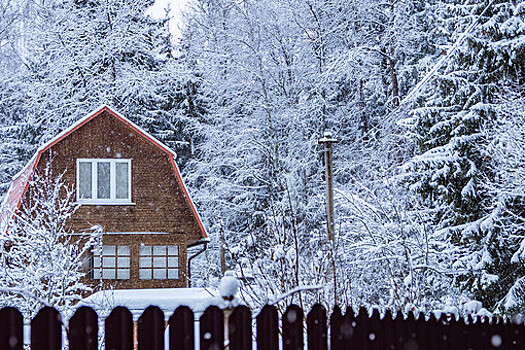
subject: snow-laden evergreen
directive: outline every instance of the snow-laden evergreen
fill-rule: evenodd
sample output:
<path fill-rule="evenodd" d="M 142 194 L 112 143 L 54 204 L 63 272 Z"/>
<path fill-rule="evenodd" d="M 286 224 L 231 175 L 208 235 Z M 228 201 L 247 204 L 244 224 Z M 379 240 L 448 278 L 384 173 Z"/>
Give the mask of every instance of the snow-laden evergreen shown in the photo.
<path fill-rule="evenodd" d="M 504 145 L 499 154 L 488 150 L 488 140 L 494 137 L 494 127 L 502 122 L 509 123 L 502 106 L 511 96 L 522 89 L 525 70 L 525 46 L 523 42 L 525 32 L 523 1 L 483 1 L 473 3 L 453 2 L 447 3 L 440 14 L 443 31 L 450 34 L 449 41 L 451 46 L 475 20 L 478 25 L 466 37 L 421 101 L 423 106 L 412 111 L 414 123 L 411 129 L 416 143 L 416 154 L 406 165 L 410 190 L 420 195 L 420 206 L 434 211 L 429 223 L 434 230 L 441 230 L 445 240 L 456 247 L 452 268 L 455 272 L 457 284 L 491 308 L 500 302 L 513 284 L 525 274 L 523 263 L 512 258 L 519 246 L 521 232 L 512 223 L 523 222 L 521 194 L 510 198 L 494 190 L 494 181 L 501 182 L 501 173 L 505 171 L 505 153 L 512 152 L 510 143 Z M 519 135 L 522 126 L 512 131 Z"/>

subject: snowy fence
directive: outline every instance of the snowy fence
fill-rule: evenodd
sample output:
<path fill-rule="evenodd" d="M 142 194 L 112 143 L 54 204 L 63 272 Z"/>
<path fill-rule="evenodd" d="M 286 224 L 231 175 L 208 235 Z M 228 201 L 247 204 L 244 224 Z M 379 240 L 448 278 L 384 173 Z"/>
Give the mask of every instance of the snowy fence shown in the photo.
<path fill-rule="evenodd" d="M 290 305 L 284 313 L 280 329 L 276 307 L 266 305 L 253 321 L 250 310 L 245 306 L 238 306 L 232 311 L 224 311 L 214 306 L 208 307 L 200 318 L 197 341 L 195 340 L 194 313 L 187 307 L 178 307 L 166 324 L 163 311 L 155 306 L 148 307 L 134 324 L 130 310 L 123 307 L 116 307 L 104 321 L 104 337 L 105 349 L 126 350 L 160 350 L 169 349 L 194 350 L 196 345 L 203 350 L 239 349 L 248 350 L 257 345 L 257 349 L 272 350 L 284 349 L 289 350 L 306 349 L 371 349 L 404 349 L 408 350 L 459 349 L 525 349 L 525 326 L 501 319 L 480 317 L 476 319 L 470 318 L 457 320 L 445 314 L 439 318 L 432 316 L 428 319 L 410 314 L 405 319 L 400 312 L 394 317 L 389 311 L 381 318 L 376 309 L 370 316 L 362 308 L 357 315 L 350 311 L 343 316 L 337 306 L 328 320 L 325 308 L 316 304 L 307 315 L 305 328 L 303 311 L 296 305 Z M 58 312 L 53 308 L 45 307 L 31 320 L 31 350 L 62 350 L 62 334 L 65 327 Z M 66 332 L 69 350 L 98 350 L 98 317 L 95 311 L 88 307 L 80 307 L 70 320 Z M 0 310 L 0 350 L 23 350 L 23 317 L 17 309 L 9 307 Z"/>

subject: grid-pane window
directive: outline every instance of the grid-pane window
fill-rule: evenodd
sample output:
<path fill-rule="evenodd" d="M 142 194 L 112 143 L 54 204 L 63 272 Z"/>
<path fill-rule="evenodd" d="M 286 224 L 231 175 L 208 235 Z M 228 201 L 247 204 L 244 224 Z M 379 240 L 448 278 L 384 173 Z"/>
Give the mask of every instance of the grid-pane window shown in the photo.
<path fill-rule="evenodd" d="M 131 202 L 131 160 L 127 159 L 77 159 L 77 200 L 83 203 L 92 203 L 96 204 L 101 203 L 126 203 Z"/>
<path fill-rule="evenodd" d="M 123 245 L 105 245 L 100 248 L 93 251 L 93 279 L 119 279 L 121 280 L 130 279 L 130 247 Z"/>
<path fill-rule="evenodd" d="M 139 278 L 144 280 L 155 279 L 179 279 L 179 246 L 165 246 L 159 245 L 149 246 L 143 245 L 139 247 Z"/>

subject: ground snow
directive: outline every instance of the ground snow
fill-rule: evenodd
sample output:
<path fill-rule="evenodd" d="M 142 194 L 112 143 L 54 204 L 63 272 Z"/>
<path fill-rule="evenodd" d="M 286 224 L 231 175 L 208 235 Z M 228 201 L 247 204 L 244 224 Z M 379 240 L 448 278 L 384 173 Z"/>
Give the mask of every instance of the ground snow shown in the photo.
<path fill-rule="evenodd" d="M 79 306 L 88 306 L 99 312 L 104 310 L 108 311 L 118 306 L 123 306 L 129 309 L 132 313 L 134 318 L 138 318 L 147 307 L 151 305 L 158 306 L 164 313 L 167 320 L 178 306 L 188 306 L 196 313 L 202 313 L 209 306 L 214 305 L 223 308 L 226 303 L 223 299 L 211 293 L 203 288 L 157 288 L 155 289 L 130 289 L 108 290 L 100 291 L 93 294 L 82 300 Z"/>

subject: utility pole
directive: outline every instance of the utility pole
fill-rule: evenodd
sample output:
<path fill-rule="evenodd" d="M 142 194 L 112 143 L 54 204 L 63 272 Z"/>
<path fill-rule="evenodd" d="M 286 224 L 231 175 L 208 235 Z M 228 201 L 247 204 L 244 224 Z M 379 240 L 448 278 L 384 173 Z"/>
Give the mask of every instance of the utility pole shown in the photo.
<path fill-rule="evenodd" d="M 337 140 L 333 138 L 331 133 L 325 130 L 323 137 L 317 142 L 321 145 L 324 145 L 325 174 L 326 186 L 326 209 L 327 227 L 328 249 L 328 253 L 331 264 L 331 270 L 333 281 L 333 292 L 334 304 L 338 304 L 337 291 L 337 274 L 335 258 L 334 210 L 333 197 L 333 180 L 332 157 L 332 144 L 337 142 Z"/>
<path fill-rule="evenodd" d="M 333 192 L 333 179 L 332 156 L 332 144 L 337 142 L 337 140 L 333 138 L 331 132 L 325 131 L 324 133 L 324 137 L 319 140 L 318 143 L 324 146 L 325 173 L 326 187 L 326 208 L 327 230 L 327 236 L 330 242 L 334 243 L 334 215 Z"/>
<path fill-rule="evenodd" d="M 219 223 L 220 227 L 220 256 L 221 276 L 224 277 L 225 275 L 226 267 L 225 248 L 225 240 L 223 226 L 223 222 L 221 218 Z"/>

